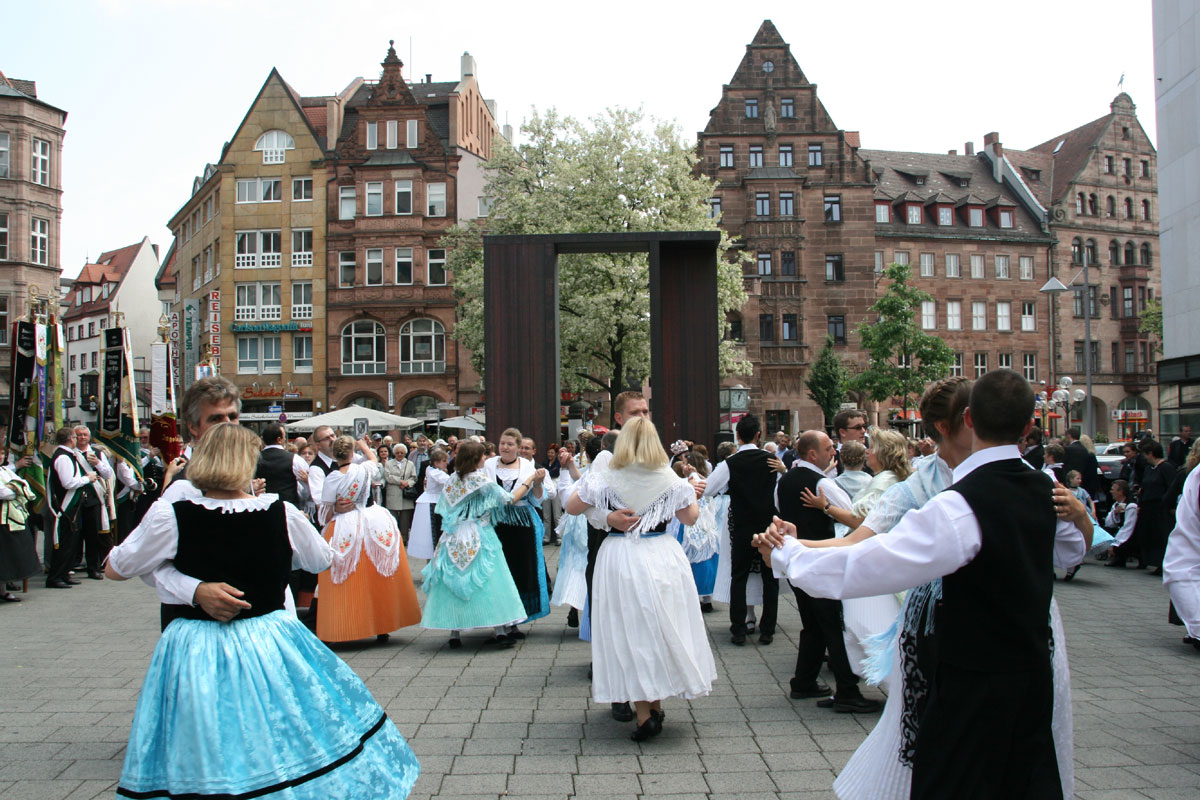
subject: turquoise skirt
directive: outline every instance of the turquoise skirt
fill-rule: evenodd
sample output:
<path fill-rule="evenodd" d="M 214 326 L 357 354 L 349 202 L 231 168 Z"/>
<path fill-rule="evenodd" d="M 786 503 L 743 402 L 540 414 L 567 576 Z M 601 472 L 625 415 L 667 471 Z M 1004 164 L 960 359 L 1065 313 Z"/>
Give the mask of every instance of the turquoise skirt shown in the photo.
<path fill-rule="evenodd" d="M 180 619 L 170 623 L 155 648 L 136 708 L 117 796 L 131 798 L 274 798 L 290 800 L 326 800 L 333 797 L 406 798 L 421 771 L 416 756 L 358 676 L 287 611 L 280 611 L 229 623 Z"/>

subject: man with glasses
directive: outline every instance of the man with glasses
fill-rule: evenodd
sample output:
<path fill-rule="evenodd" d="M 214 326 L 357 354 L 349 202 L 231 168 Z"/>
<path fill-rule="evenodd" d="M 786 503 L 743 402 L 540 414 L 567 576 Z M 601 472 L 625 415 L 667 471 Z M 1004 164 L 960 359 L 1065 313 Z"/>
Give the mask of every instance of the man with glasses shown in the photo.
<path fill-rule="evenodd" d="M 866 433 L 867 425 L 865 412 L 859 409 L 846 409 L 839 412 L 833 420 L 833 426 L 837 449 L 840 453 L 841 447 L 845 442 L 856 441 L 868 446 Z M 836 460 L 836 474 L 841 475 L 844 469 L 839 456 Z M 873 474 L 868 467 L 864 469 L 869 474 Z"/>

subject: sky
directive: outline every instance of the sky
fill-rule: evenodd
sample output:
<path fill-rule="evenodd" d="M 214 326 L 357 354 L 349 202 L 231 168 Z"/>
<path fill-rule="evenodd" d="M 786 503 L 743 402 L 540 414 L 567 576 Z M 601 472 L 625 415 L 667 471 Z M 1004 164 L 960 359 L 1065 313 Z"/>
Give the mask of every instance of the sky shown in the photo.
<path fill-rule="evenodd" d="M 1026 149 L 1108 113 L 1122 76 L 1148 135 L 1155 141 L 1154 76 L 1150 0 L 1013 0 L 1000 4 L 880 0 L 852 2 L 630 2 L 403 2 L 286 0 L 270 3 L 218 0 L 46 0 L 10 5 L 0 37 L 0 68 L 8 77 L 36 80 L 39 98 L 68 112 L 63 158 L 62 275 L 74 278 L 88 257 L 151 237 L 165 255 L 171 240 L 165 224 L 188 198 L 194 178 L 230 138 L 273 66 L 302 95 L 336 94 L 358 76 L 375 81 L 391 38 L 410 78 L 457 81 L 464 50 L 475 56 L 481 91 L 498 104 L 498 121 L 518 128 L 533 107 L 586 119 L 610 107 L 642 108 L 648 116 L 675 122 L 689 144 L 703 127 L 764 18 L 772 20 L 839 128 L 860 131 L 863 148 L 944 152 L 997 130 L 1006 148 Z"/>

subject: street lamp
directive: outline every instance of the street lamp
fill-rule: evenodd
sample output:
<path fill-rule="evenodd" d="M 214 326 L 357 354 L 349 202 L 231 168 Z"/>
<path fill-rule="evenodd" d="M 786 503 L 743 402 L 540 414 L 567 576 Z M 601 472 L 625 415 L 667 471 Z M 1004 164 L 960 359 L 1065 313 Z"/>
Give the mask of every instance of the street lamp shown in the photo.
<path fill-rule="evenodd" d="M 1068 290 L 1067 286 L 1055 277 L 1051 277 L 1038 291 L 1048 296 L 1049 322 L 1049 356 L 1048 383 L 1053 384 L 1055 380 L 1055 367 L 1056 361 L 1054 347 L 1054 312 L 1056 295 Z"/>

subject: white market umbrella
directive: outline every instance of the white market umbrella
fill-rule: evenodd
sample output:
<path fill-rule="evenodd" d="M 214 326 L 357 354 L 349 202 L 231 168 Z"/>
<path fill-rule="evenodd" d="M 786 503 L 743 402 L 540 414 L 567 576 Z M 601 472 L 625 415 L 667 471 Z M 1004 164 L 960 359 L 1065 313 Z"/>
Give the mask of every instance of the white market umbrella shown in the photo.
<path fill-rule="evenodd" d="M 352 432 L 355 419 L 364 418 L 368 420 L 368 430 L 379 430 L 406 429 L 422 426 L 423 420 L 388 413 L 356 405 L 351 405 L 319 415 L 300 419 L 286 424 L 290 432 L 311 432 L 323 425 Z"/>
<path fill-rule="evenodd" d="M 480 420 L 471 416 L 458 416 L 440 420 L 438 424 L 439 428 L 449 428 L 472 432 L 482 432 L 486 429 L 484 423 Z"/>

